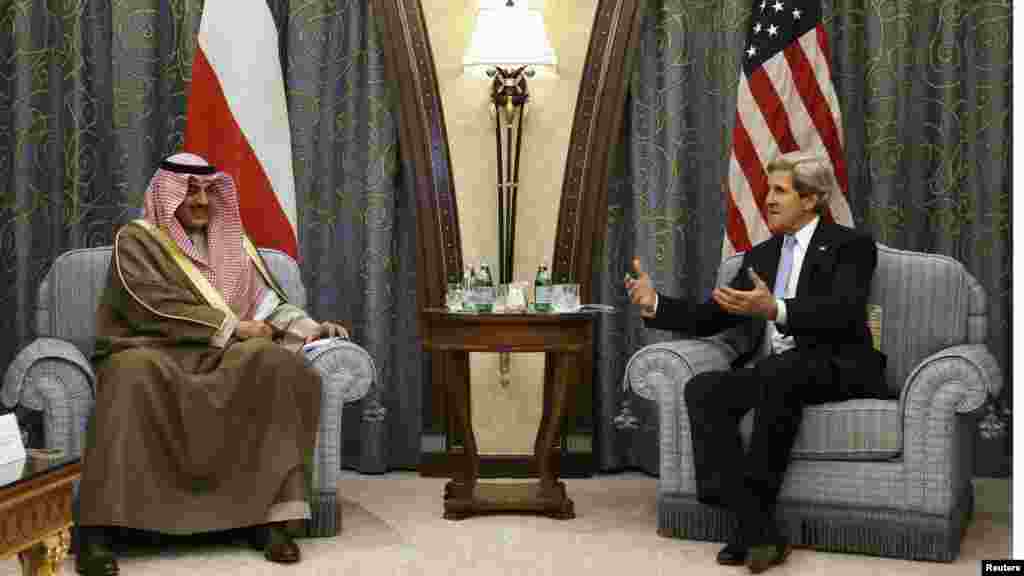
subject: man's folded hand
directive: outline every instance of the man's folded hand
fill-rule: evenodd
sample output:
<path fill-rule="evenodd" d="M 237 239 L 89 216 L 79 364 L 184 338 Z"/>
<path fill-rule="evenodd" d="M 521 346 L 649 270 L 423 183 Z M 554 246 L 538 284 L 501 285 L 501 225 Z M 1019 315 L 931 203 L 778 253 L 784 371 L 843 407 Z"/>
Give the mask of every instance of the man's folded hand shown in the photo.
<path fill-rule="evenodd" d="M 305 341 L 306 344 L 319 339 L 338 337 L 348 339 L 349 337 L 349 331 L 339 322 L 321 322 L 316 333 L 307 337 Z"/>
<path fill-rule="evenodd" d="M 241 340 L 246 340 L 257 337 L 272 338 L 274 333 L 270 324 L 264 321 L 244 320 L 239 322 L 236 328 L 235 335 Z"/>

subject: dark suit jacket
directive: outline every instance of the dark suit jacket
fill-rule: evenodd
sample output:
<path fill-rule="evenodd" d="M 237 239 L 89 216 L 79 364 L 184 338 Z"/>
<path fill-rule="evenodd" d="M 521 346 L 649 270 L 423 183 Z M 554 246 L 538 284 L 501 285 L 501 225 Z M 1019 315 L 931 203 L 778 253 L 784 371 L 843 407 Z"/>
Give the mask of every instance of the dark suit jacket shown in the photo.
<path fill-rule="evenodd" d="M 805 254 L 794 298 L 786 298 L 787 323 L 776 327 L 782 332 L 795 338 L 796 347 L 804 353 L 827 356 L 835 367 L 840 397 L 864 397 L 885 398 L 890 396 L 884 384 L 885 355 L 874 349 L 867 323 L 866 305 L 877 260 L 877 249 L 872 239 L 849 228 L 820 220 Z M 765 333 L 765 320 L 729 314 L 711 299 L 701 304 L 660 294 L 657 315 L 645 322 L 649 327 L 683 332 L 690 336 L 709 336 L 749 321 L 759 344 Z M 728 284 L 736 290 L 752 290 L 754 286 L 745 269 L 750 266 L 767 283 L 774 283 L 782 247 L 782 235 L 777 235 L 755 246 L 744 254 L 742 268 Z M 738 359 L 735 365 L 743 365 L 751 356 L 747 355 Z"/>

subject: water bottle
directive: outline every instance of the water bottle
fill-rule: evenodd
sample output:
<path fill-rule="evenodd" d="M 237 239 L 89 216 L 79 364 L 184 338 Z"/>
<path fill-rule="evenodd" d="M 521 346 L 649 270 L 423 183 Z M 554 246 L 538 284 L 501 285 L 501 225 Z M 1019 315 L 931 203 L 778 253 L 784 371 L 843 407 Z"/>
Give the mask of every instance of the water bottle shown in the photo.
<path fill-rule="evenodd" d="M 477 285 L 485 287 L 493 287 L 493 279 L 488 264 L 485 260 L 481 260 L 479 272 L 477 278 Z"/>
<path fill-rule="evenodd" d="M 467 311 L 475 311 L 475 308 L 477 300 L 474 291 L 475 272 L 472 266 L 467 264 L 464 270 L 462 282 L 463 294 L 463 309 Z"/>
<path fill-rule="evenodd" d="M 482 259 L 475 280 L 475 291 L 477 295 L 476 308 L 478 312 L 489 313 L 492 311 L 496 295 L 493 280 L 488 263 Z"/>
<path fill-rule="evenodd" d="M 535 280 L 535 310 L 538 312 L 550 312 L 552 308 L 551 303 L 551 277 L 546 264 L 542 264 L 538 268 Z"/>

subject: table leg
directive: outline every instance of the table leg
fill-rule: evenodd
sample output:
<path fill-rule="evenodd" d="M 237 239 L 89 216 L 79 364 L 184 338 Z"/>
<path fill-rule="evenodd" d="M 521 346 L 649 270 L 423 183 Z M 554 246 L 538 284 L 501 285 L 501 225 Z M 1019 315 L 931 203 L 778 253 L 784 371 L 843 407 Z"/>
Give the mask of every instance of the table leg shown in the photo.
<path fill-rule="evenodd" d="M 545 478 L 550 474 L 551 440 L 545 444 L 545 440 L 548 436 L 547 431 L 551 425 L 551 408 L 554 389 L 558 387 L 558 381 L 561 371 L 561 362 L 564 355 L 556 353 L 547 353 L 545 373 L 550 371 L 550 377 L 546 373 L 542 387 L 542 412 L 535 439 L 534 452 L 538 476 L 543 487 Z"/>
<path fill-rule="evenodd" d="M 454 461 L 457 469 L 453 471 L 453 479 L 445 485 L 445 519 L 461 519 L 467 515 L 462 511 L 472 504 L 474 491 L 479 475 L 479 457 L 472 423 L 468 353 L 450 353 L 448 388 L 450 395 L 450 406 L 462 432 L 463 440 L 463 457 Z"/>
<path fill-rule="evenodd" d="M 54 576 L 61 573 L 61 567 L 70 547 L 70 533 L 67 528 L 45 538 L 39 543 L 18 554 L 23 576 Z"/>
<path fill-rule="evenodd" d="M 541 423 L 535 442 L 534 450 L 537 464 L 541 495 L 544 499 L 554 500 L 560 503 L 560 508 L 556 516 L 560 518 L 575 518 L 572 501 L 565 494 L 564 484 L 559 482 L 551 459 L 554 442 L 559 438 L 561 421 L 566 412 L 568 392 L 572 373 L 572 354 L 561 353 L 557 355 L 557 365 L 554 377 L 545 383 L 544 402 Z"/>
<path fill-rule="evenodd" d="M 553 487 L 557 479 L 551 463 L 551 452 L 560 431 L 562 417 L 565 413 L 568 388 L 568 380 L 571 368 L 571 356 L 567 354 L 558 354 L 554 378 L 545 382 L 544 401 L 541 422 L 535 442 L 534 450 L 538 468 L 538 475 L 542 484 L 546 489 Z"/>

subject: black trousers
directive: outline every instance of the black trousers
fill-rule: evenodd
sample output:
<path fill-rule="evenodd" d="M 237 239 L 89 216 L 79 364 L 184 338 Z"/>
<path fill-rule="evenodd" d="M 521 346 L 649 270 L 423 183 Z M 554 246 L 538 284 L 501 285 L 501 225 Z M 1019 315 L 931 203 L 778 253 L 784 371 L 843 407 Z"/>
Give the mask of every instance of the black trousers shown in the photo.
<path fill-rule="evenodd" d="M 791 449 L 800 425 L 804 405 L 846 399 L 837 386 L 838 379 L 829 357 L 798 349 L 791 349 L 762 359 L 752 367 L 726 371 L 705 372 L 697 375 L 686 384 L 684 396 L 690 419 L 698 498 L 702 503 L 733 509 L 740 521 L 740 537 L 750 542 L 776 537 L 774 514 L 778 495 L 790 458 Z M 744 454 L 739 433 L 739 421 L 750 409 L 756 409 L 749 450 Z"/>

